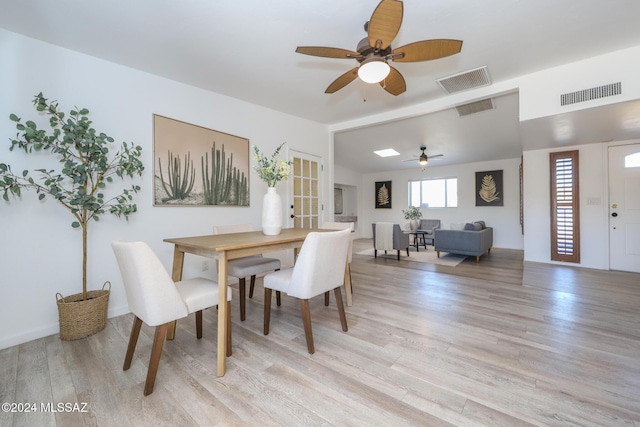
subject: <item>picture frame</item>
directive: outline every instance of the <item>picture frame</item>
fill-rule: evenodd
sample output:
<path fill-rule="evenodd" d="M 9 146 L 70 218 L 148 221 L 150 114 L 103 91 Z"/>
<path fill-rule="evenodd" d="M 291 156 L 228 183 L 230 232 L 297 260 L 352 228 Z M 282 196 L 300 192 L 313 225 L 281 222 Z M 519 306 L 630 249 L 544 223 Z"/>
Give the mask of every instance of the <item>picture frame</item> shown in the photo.
<path fill-rule="evenodd" d="M 392 181 L 381 181 L 379 182 L 375 182 L 375 209 L 392 209 Z"/>
<path fill-rule="evenodd" d="M 504 206 L 503 181 L 503 170 L 495 170 L 493 171 L 488 171 L 476 172 L 476 186 L 475 190 L 476 198 L 476 206 Z"/>
<path fill-rule="evenodd" d="M 249 188 L 250 166 L 249 139 L 233 135 L 159 115 L 153 114 L 154 174 L 154 206 L 237 206 L 248 207 L 250 199 Z"/>

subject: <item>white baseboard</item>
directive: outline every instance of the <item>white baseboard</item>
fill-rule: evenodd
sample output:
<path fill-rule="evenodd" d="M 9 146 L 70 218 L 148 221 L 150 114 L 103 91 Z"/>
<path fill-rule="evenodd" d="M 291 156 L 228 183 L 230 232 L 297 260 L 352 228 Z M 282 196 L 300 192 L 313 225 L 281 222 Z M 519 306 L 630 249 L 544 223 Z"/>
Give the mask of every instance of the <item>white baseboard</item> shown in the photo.
<path fill-rule="evenodd" d="M 0 350 L 52 335 L 59 333 L 59 323 L 56 322 L 51 324 L 46 325 L 39 328 L 8 337 L 0 338 Z M 126 304 L 115 308 L 110 307 L 108 311 L 107 317 L 110 318 L 116 317 L 131 312 Z"/>

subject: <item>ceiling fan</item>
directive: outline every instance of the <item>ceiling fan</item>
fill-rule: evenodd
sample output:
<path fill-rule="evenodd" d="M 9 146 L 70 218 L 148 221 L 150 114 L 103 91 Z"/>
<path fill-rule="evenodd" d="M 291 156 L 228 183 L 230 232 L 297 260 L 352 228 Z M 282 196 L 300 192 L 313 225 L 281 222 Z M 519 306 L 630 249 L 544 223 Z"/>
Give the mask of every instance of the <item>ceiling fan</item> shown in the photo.
<path fill-rule="evenodd" d="M 426 146 L 421 144 L 420 148 L 422 152 L 420 155 L 414 155 L 415 158 L 411 159 L 403 160 L 403 162 L 416 161 L 417 159 L 420 166 L 423 171 L 425 170 L 429 159 L 439 158 L 445 156 L 442 154 L 436 154 L 431 156 L 427 156 L 426 152 L 425 154 Z"/>
<path fill-rule="evenodd" d="M 459 40 L 441 39 L 424 40 L 408 44 L 392 50 L 391 43 L 399 31 L 403 17 L 403 2 L 398 0 L 382 0 L 375 9 L 370 19 L 364 27 L 368 35 L 357 44 L 356 51 L 330 47 L 301 46 L 296 49 L 297 53 L 328 58 L 349 59 L 356 59 L 360 64 L 343 74 L 328 86 L 325 93 L 334 93 L 349 84 L 358 77 L 368 83 L 378 83 L 388 92 L 396 96 L 406 91 L 406 83 L 401 73 L 388 64 L 389 60 L 396 62 L 417 62 L 437 59 L 459 53 L 463 42 Z"/>

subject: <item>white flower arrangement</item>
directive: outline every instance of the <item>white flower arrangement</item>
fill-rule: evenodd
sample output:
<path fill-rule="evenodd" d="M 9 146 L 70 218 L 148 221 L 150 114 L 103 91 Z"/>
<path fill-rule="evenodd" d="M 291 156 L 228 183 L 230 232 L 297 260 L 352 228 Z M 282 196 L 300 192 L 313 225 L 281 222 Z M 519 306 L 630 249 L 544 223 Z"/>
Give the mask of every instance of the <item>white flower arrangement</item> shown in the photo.
<path fill-rule="evenodd" d="M 262 180 L 270 187 L 274 187 L 280 180 L 287 180 L 291 172 L 291 161 L 278 160 L 277 158 L 281 149 L 285 143 L 283 142 L 275 151 L 269 159 L 260 151 L 256 145 L 253 145 L 255 154 L 254 159 L 256 163 L 254 169 Z"/>

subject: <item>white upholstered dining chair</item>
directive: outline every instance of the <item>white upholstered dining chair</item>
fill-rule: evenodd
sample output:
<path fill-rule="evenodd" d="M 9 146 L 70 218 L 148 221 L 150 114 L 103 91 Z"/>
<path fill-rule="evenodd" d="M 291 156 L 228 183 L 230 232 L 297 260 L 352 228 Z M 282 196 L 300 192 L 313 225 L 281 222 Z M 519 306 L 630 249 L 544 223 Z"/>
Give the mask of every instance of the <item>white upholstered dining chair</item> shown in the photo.
<path fill-rule="evenodd" d="M 281 263 L 279 259 L 263 257 L 261 254 L 229 260 L 227 264 L 228 274 L 239 279 L 240 318 L 243 322 L 246 318 L 246 278 L 250 276 L 250 283 L 249 298 L 253 297 L 254 286 L 257 275 L 280 269 Z M 256 231 L 252 224 L 238 224 L 236 225 L 214 226 L 213 231 L 214 235 Z M 280 297 L 278 294 L 278 305 L 280 305 Z"/>
<path fill-rule="evenodd" d="M 315 352 L 312 332 L 309 299 L 333 289 L 342 326 L 342 330 L 346 332 L 348 328 L 340 287 L 344 284 L 344 274 L 349 244 L 351 240 L 350 228 L 333 232 L 309 232 L 301 248 L 294 267 L 267 274 L 264 278 L 264 334 L 269 335 L 272 290 L 285 292 L 290 296 L 300 299 L 301 310 L 308 350 L 311 355 Z"/>
<path fill-rule="evenodd" d="M 350 229 L 352 232 L 355 231 L 355 222 L 333 222 L 325 221 L 320 228 L 323 229 L 337 230 L 346 229 Z M 351 273 L 350 266 L 352 261 L 353 243 L 353 239 L 350 239 L 349 249 L 347 256 L 347 266 L 346 264 L 347 273 L 351 282 L 351 286 L 353 285 L 351 278 Z M 326 291 L 325 296 L 325 306 L 329 306 L 329 297 L 330 293 Z M 351 291 L 353 291 L 352 286 Z"/>
<path fill-rule="evenodd" d="M 145 242 L 133 242 L 113 241 L 112 246 L 122 276 L 129 308 L 134 315 L 134 320 L 123 367 L 126 372 L 130 367 L 140 331 L 143 322 L 152 327 L 156 327 L 144 390 L 145 397 L 152 393 L 164 342 L 170 324 L 175 321 L 195 312 L 197 339 L 202 338 L 202 310 L 218 304 L 218 286 L 216 282 L 203 278 L 187 279 L 174 283 L 167 271 L 150 247 Z M 227 325 L 227 356 L 231 356 L 231 318 L 229 314 Z M 228 288 L 227 309 L 230 315 L 231 292 Z"/>

